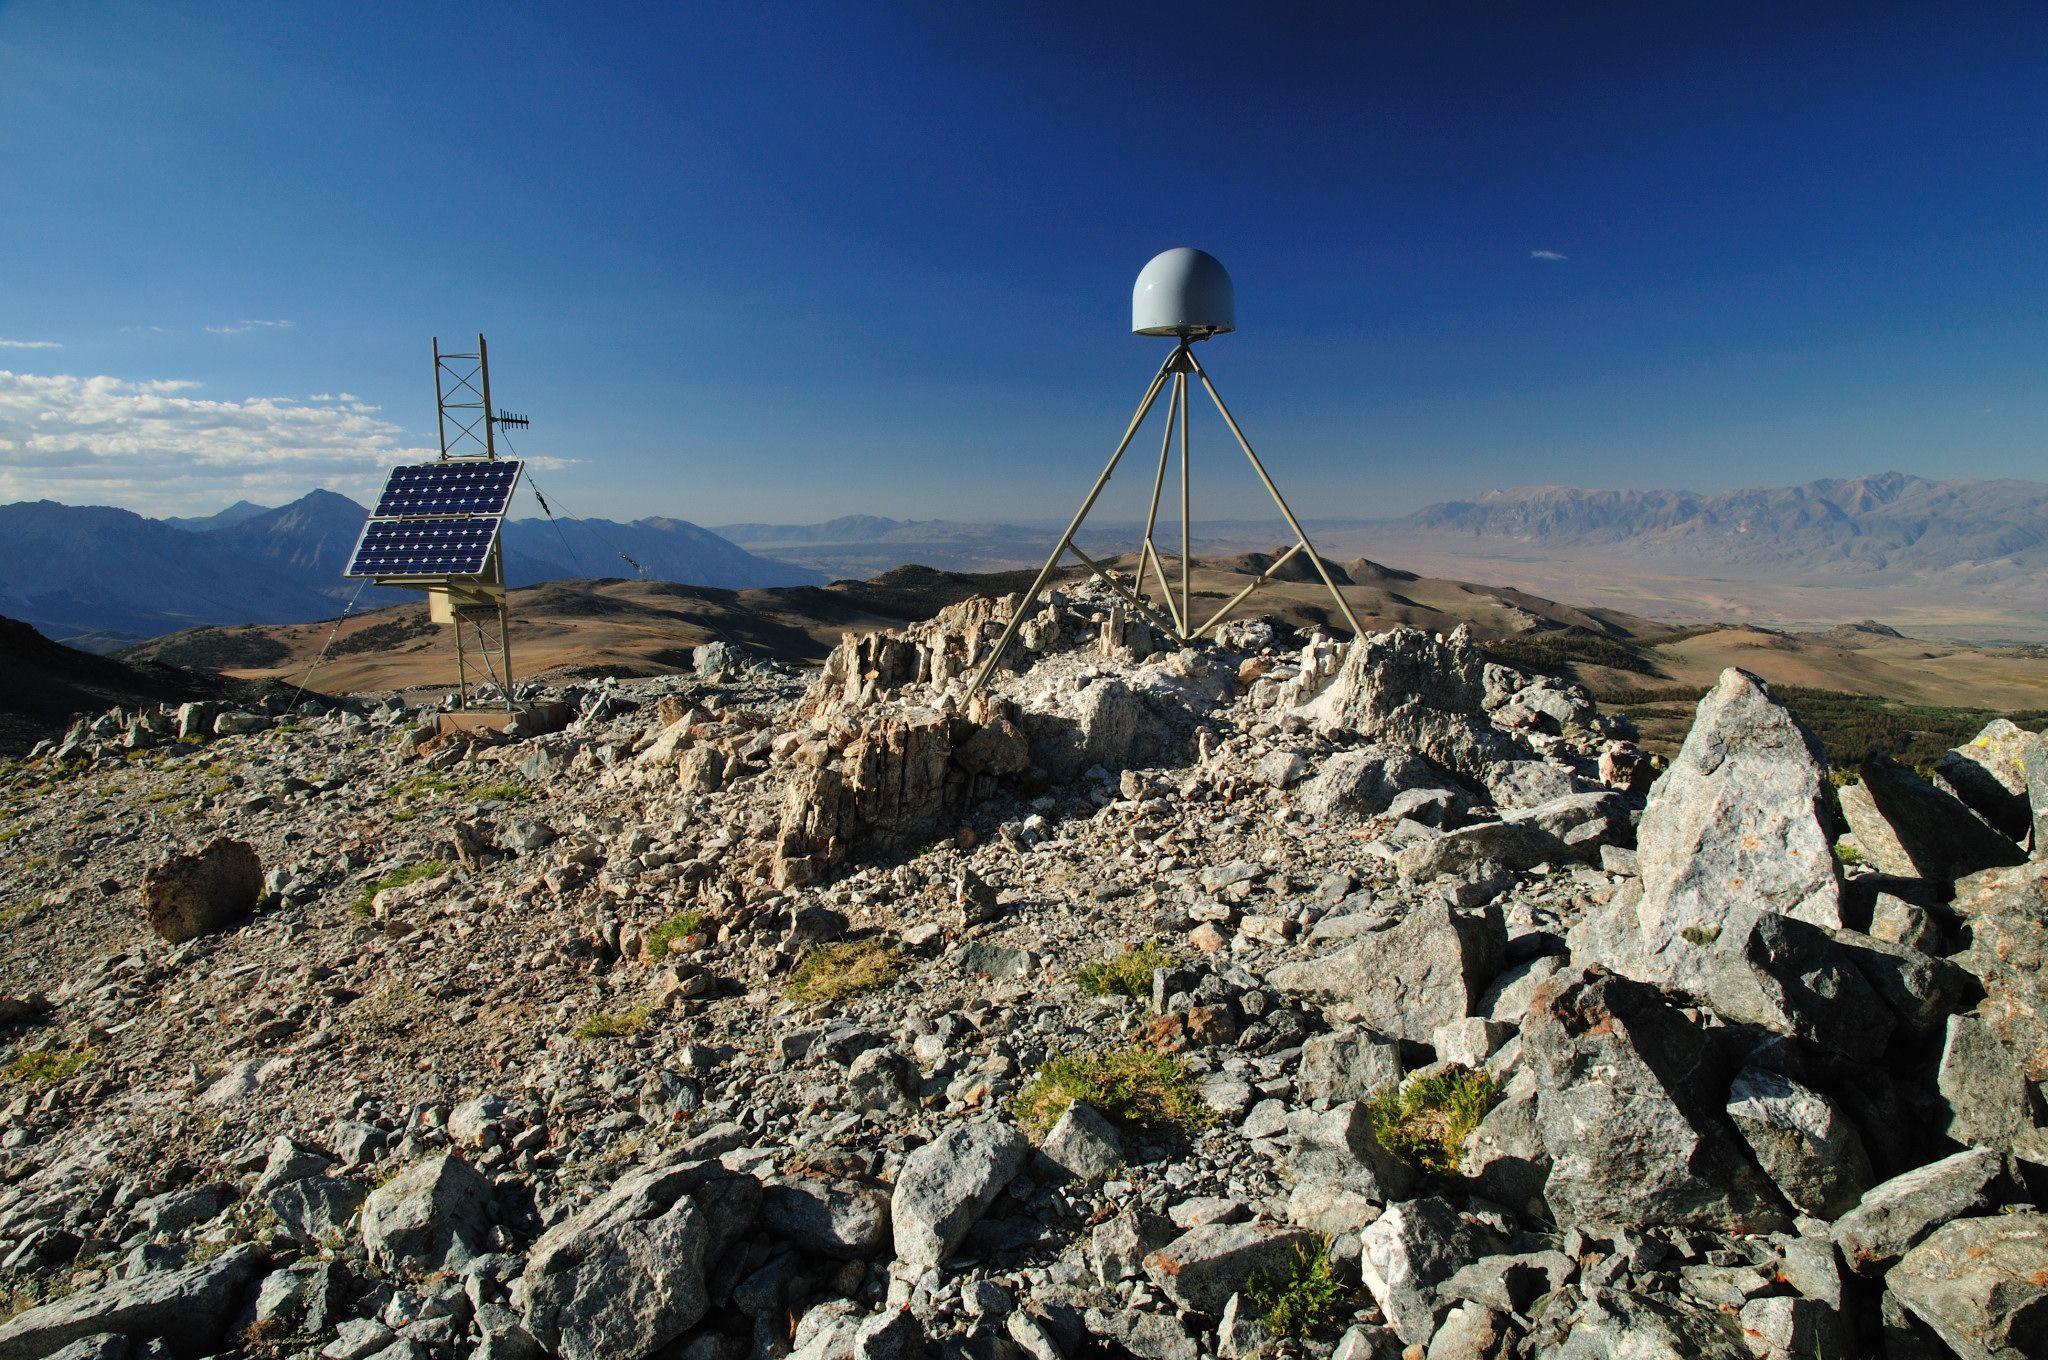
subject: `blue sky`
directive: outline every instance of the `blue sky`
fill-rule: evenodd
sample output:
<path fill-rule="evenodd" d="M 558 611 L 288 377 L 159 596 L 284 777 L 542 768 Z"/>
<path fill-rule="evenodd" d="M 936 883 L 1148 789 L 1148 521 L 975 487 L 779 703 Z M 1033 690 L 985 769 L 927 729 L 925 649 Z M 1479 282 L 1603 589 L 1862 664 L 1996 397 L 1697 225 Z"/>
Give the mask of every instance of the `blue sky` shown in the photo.
<path fill-rule="evenodd" d="M 1933 475 L 2038 476 L 2048 402 L 2048 12 L 2036 6 L 1377 5 L 1363 18 L 1298 6 L 112 5 L 79 0 L 0 0 L 0 438 L 0 500 L 42 496 L 188 514 L 246 495 L 273 504 L 320 483 L 363 494 L 384 464 L 432 441 L 430 338 L 490 334 L 500 403 L 534 416 L 519 451 L 554 459 L 541 484 L 577 514 L 803 521 L 841 513 L 1063 518 L 1113 443 L 1161 353 L 1127 333 L 1129 282 L 1151 252 L 1180 243 L 1210 248 L 1237 278 L 1241 331 L 1204 347 L 1204 362 L 1305 514 L 1377 514 L 1516 483 L 1719 488 L 1897 468 Z M 1257 487 L 1197 411 L 1198 488 L 1216 511 L 1250 510 Z M 1129 508 L 1150 478 L 1135 466 L 1110 508 Z"/>

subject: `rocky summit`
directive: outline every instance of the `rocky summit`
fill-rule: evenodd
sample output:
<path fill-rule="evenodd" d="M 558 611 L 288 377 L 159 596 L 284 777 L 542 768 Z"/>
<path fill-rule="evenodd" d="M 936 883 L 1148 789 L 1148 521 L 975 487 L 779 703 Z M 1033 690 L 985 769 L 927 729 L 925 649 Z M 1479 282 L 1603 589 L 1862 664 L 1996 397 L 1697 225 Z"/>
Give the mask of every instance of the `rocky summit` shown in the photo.
<path fill-rule="evenodd" d="M 1032 611 L 990 686 L 969 691 L 1014 603 L 971 598 L 903 631 L 849 637 L 810 673 L 712 645 L 683 676 L 536 688 L 531 726 L 464 737 L 396 696 L 124 708 L 79 723 L 4 769 L 0 906 L 0 1359 L 236 1356 L 398 1360 L 825 1360 L 1325 1357 L 1341 1360 L 1946 1360 L 2048 1356 L 2048 951 L 2048 745 L 2007 722 L 1927 769 L 1839 770 L 1761 680 L 1725 672 L 1666 768 L 1574 686 L 1498 663 L 1469 636 L 1398 628 L 1349 643 L 1244 620 L 1180 649 L 1112 597 L 1068 593 Z"/>

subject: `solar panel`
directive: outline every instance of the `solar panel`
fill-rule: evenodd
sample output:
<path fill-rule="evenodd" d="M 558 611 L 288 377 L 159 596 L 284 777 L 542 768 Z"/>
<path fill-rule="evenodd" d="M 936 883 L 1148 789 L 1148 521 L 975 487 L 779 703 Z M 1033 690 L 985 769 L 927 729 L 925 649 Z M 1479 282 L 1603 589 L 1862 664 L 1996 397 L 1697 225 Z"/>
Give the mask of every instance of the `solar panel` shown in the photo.
<path fill-rule="evenodd" d="M 474 460 L 402 465 L 393 469 L 372 516 L 376 518 L 421 518 L 457 515 L 504 515 L 524 464 L 515 460 Z"/>
<path fill-rule="evenodd" d="M 373 519 L 368 522 L 344 575 L 351 577 L 473 575 L 483 573 L 501 521 L 494 517 L 481 518 Z"/>

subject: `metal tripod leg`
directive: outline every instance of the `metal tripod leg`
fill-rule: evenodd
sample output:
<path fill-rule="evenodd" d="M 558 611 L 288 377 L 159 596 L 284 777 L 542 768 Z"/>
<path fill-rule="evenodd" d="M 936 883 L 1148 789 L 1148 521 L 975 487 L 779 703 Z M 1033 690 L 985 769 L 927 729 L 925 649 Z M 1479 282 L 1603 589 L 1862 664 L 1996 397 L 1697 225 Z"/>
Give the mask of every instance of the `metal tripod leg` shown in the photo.
<path fill-rule="evenodd" d="M 1028 610 L 1067 551 L 1076 533 L 1104 489 L 1155 400 L 1174 361 L 1171 355 L 1154 376 L 1125 433 L 1093 486 L 1027 593 L 1019 599 L 1001 637 L 967 692 L 970 698 L 986 684 L 1013 640 Z"/>
<path fill-rule="evenodd" d="M 1251 462 L 1265 487 L 1298 539 L 1356 638 L 1364 632 L 1350 606 L 1328 572 L 1320 553 L 1316 550 L 1224 403 L 1212 381 L 1190 350 L 1189 360 L 1219 412 Z"/>

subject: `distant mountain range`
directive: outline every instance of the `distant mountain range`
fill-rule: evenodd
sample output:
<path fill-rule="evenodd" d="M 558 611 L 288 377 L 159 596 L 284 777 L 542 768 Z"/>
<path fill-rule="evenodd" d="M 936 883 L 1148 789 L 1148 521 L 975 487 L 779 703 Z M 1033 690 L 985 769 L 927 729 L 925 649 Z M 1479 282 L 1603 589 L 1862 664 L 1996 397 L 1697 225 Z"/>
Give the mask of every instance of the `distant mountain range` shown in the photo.
<path fill-rule="evenodd" d="M 1826 574 L 1850 572 L 1941 572 L 1963 567 L 2003 567 L 2031 572 L 2048 566 L 2048 484 L 2022 481 L 1929 480 L 1896 471 L 1851 479 L 1827 479 L 1793 487 L 1744 489 L 1711 495 L 1682 491 L 1597 491 L 1566 487 L 1524 488 L 1493 492 L 1473 500 L 1442 502 L 1388 524 L 1407 532 L 1455 538 L 1490 539 L 1558 547 L 1626 548 L 1634 552 L 1732 566 L 1755 566 Z"/>
<path fill-rule="evenodd" d="M 1721 493 L 1527 487 L 1435 504 L 1401 518 L 1312 518 L 1308 528 L 1329 560 L 1368 556 L 1432 573 L 1492 581 L 1558 597 L 1657 610 L 1663 617 L 1805 622 L 1897 614 L 1945 635 L 2029 640 L 2048 635 L 2048 483 L 1934 479 L 1895 473 Z M 357 587 L 339 576 L 366 512 L 347 497 L 319 490 L 274 510 L 242 502 L 202 519 L 154 520 L 116 509 L 37 502 L 0 506 L 0 613 L 25 619 L 59 639 L 102 650 L 193 625 L 302 622 L 332 616 Z M 1058 531 L 1049 524 L 898 519 L 857 514 L 815 524 L 735 523 L 708 529 L 678 519 L 515 521 L 505 527 L 511 583 L 631 576 L 731 589 L 820 584 L 832 579 L 866 579 L 909 562 L 949 572 L 994 572 L 1038 565 Z M 1196 548 L 1209 555 L 1271 550 L 1291 540 L 1276 520 L 1199 521 Z M 1140 526 L 1103 520 L 1087 525 L 1080 544 L 1103 555 L 1133 548 Z M 365 608 L 418 597 L 371 588 L 361 599 Z"/>
<path fill-rule="evenodd" d="M 303 622 L 337 615 L 359 585 L 340 576 L 368 512 L 346 496 L 318 489 L 287 505 L 268 509 L 244 501 L 203 519 L 155 520 L 116 508 L 70 506 L 48 501 L 0 505 L 0 613 L 24 620 L 51 637 L 102 650 L 190 626 Z M 508 571 L 514 587 L 567 578 L 632 576 L 733 589 L 820 584 L 827 578 L 817 570 L 756 555 L 709 531 L 680 519 L 652 518 L 626 523 L 600 520 L 510 521 L 504 531 Z M 414 593 L 370 587 L 359 602 L 365 608 L 419 598 Z"/>
<path fill-rule="evenodd" d="M 1678 490 L 1609 491 L 1567 487 L 1536 487 L 1494 491 L 1475 499 L 1440 502 L 1400 518 L 1312 518 L 1307 525 L 1327 557 L 1350 557 L 1390 540 L 1449 548 L 1474 541 L 1495 548 L 1523 544 L 1554 550 L 1622 550 L 1710 566 L 1752 566 L 1809 573 L 1937 572 L 1960 568 L 2034 569 L 2048 565 L 2048 484 L 2018 481 L 1933 480 L 1890 471 L 1865 477 L 1707 494 Z M 891 519 L 863 514 L 810 525 L 730 524 L 717 531 L 739 544 L 833 570 L 873 562 L 880 568 L 907 559 L 948 570 L 1010 568 L 1042 560 L 1057 531 L 1048 525 Z M 1281 544 L 1287 535 L 1277 521 L 1207 520 L 1197 522 L 1197 547 L 1212 552 L 1247 551 Z M 1083 547 L 1130 548 L 1139 526 L 1091 520 L 1082 534 Z"/>

